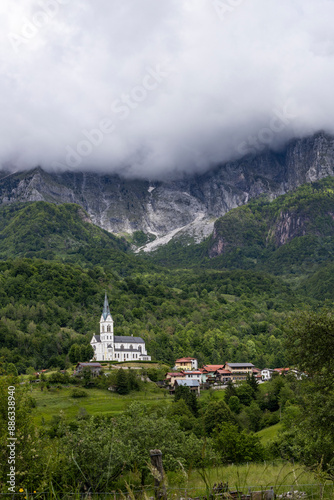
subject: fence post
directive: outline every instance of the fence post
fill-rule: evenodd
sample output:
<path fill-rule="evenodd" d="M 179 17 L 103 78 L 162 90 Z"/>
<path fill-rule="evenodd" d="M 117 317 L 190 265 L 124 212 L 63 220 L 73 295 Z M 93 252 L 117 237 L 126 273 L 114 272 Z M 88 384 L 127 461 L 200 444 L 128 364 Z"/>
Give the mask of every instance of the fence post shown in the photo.
<path fill-rule="evenodd" d="M 162 451 L 155 449 L 157 450 L 150 450 L 150 455 L 151 461 L 153 468 L 153 473 L 155 481 L 155 495 L 157 499 L 161 499 L 166 500 L 167 496 L 166 487 L 164 479 L 164 474 L 162 456 Z"/>

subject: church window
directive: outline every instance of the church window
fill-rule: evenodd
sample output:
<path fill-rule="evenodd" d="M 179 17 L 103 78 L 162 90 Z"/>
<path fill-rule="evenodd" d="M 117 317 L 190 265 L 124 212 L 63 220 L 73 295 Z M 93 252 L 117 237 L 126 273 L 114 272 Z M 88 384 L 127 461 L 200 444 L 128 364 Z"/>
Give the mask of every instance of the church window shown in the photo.
<path fill-rule="evenodd" d="M 109 324 L 107 327 L 107 332 L 111 332 L 111 327 Z"/>
<path fill-rule="evenodd" d="M 102 331 L 104 334 L 104 326 L 102 326 Z"/>
<path fill-rule="evenodd" d="M 124 345 L 121 345 L 121 350 L 124 350 Z"/>
<path fill-rule="evenodd" d="M 138 349 L 141 354 L 142 351 L 142 347 L 140 346 L 139 345 Z"/>
<path fill-rule="evenodd" d="M 131 344 L 130 346 L 130 350 L 132 351 L 133 350 L 133 346 Z"/>

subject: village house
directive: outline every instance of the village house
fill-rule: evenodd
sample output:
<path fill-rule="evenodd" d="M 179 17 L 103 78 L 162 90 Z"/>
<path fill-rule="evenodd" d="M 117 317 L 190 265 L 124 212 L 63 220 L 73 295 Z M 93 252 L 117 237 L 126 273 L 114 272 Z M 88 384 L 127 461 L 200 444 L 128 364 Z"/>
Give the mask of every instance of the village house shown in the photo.
<path fill-rule="evenodd" d="M 231 379 L 233 383 L 244 381 L 247 379 L 247 375 L 251 376 L 253 372 L 254 365 L 251 363 L 226 363 L 225 365 L 225 369 L 231 372 Z"/>
<path fill-rule="evenodd" d="M 187 387 L 191 390 L 189 391 L 196 393 L 197 396 L 201 395 L 200 394 L 200 383 L 196 380 L 177 380 L 175 384 L 174 389 L 174 391 L 177 386 L 182 386 Z"/>
<path fill-rule="evenodd" d="M 202 372 L 198 370 L 196 371 L 186 371 L 184 372 L 186 381 L 187 380 L 197 380 L 201 385 L 202 381 Z"/>
<path fill-rule="evenodd" d="M 217 371 L 220 369 L 224 369 L 224 365 L 204 365 L 203 368 L 205 371 L 205 382 L 202 383 L 204 383 L 212 385 L 216 383 L 217 383 L 217 376 L 218 378 Z"/>
<path fill-rule="evenodd" d="M 261 378 L 263 381 L 267 381 L 271 380 L 273 372 L 274 373 L 276 372 L 272 369 L 271 369 L 266 368 L 261 371 Z"/>
<path fill-rule="evenodd" d="M 299 371 L 299 370 L 292 368 L 275 368 L 273 371 L 273 373 L 277 373 L 280 375 L 287 375 L 288 373 L 293 375 L 299 380 L 300 380 L 304 377 L 307 377 L 307 374 L 304 373 Z"/>
<path fill-rule="evenodd" d="M 218 369 L 216 373 L 217 374 L 216 377 L 223 385 L 226 385 L 231 379 L 232 375 L 231 371 L 224 369 Z"/>
<path fill-rule="evenodd" d="M 185 380 L 185 373 L 183 372 L 168 372 L 166 376 L 166 381 L 170 386 L 174 387 L 176 381 L 181 380 Z"/>
<path fill-rule="evenodd" d="M 272 371 L 275 373 L 275 372 L 279 374 L 279 375 L 283 375 L 287 374 L 290 370 L 290 368 L 276 368 Z"/>
<path fill-rule="evenodd" d="M 210 374 L 211 373 L 207 371 L 203 368 L 201 368 L 197 371 L 200 371 L 201 375 L 201 385 L 207 384 L 206 383 L 208 378 Z"/>
<path fill-rule="evenodd" d="M 180 370 L 184 370 L 189 371 L 198 369 L 198 363 L 196 358 L 186 357 L 182 357 L 184 358 L 177 359 L 175 362 L 175 369 Z"/>
<path fill-rule="evenodd" d="M 261 370 L 257 368 L 253 367 L 252 372 L 252 373 L 255 378 L 259 383 L 263 381 L 262 380 Z"/>
<path fill-rule="evenodd" d="M 99 375 L 102 369 L 102 365 L 100 363 L 94 362 L 79 362 L 76 366 L 74 373 L 76 375 L 81 374 L 84 370 L 88 370 L 93 374 L 91 375 L 97 376 Z"/>

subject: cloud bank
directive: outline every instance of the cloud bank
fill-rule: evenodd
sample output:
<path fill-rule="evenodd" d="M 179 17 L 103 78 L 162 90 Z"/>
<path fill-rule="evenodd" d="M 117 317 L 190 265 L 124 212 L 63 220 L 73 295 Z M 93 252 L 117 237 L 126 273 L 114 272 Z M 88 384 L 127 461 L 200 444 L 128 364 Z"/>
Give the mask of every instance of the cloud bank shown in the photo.
<path fill-rule="evenodd" d="M 131 177 L 170 178 L 183 173 L 202 172 L 216 164 L 269 148 L 280 148 L 289 138 L 306 136 L 321 129 L 334 134 L 334 100 L 332 96 L 334 77 L 334 0 L 126 0 L 6 0 L 2 0 L 0 8 L 0 168 L 26 169 L 39 165 L 51 169 L 94 170 L 119 173 Z"/>

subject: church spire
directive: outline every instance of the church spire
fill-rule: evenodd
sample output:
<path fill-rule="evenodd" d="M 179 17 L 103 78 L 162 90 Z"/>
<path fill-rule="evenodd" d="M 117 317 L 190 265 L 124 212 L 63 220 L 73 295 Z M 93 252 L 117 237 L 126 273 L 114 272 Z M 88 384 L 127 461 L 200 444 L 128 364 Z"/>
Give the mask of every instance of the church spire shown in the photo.
<path fill-rule="evenodd" d="M 105 321 L 107 318 L 109 314 L 110 316 L 110 310 L 108 301 L 107 296 L 107 292 L 105 292 L 105 296 L 104 303 L 103 311 L 102 315 Z"/>

